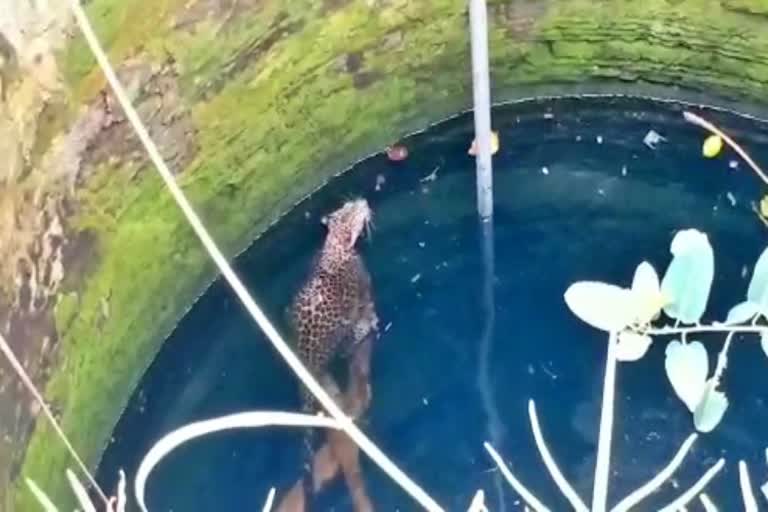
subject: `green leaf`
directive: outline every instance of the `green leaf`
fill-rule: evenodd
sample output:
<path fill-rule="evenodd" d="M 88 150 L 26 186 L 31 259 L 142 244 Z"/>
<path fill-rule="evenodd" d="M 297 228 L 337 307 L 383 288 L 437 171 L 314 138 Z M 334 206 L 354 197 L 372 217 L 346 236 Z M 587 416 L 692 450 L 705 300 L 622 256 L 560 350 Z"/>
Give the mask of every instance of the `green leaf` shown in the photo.
<path fill-rule="evenodd" d="M 707 383 L 705 391 L 701 399 L 694 412 L 694 426 L 699 432 L 706 433 L 711 432 L 719 424 L 723 417 L 729 404 L 727 398 L 724 393 L 715 389 L 717 384 L 714 379 L 710 379 Z"/>
<path fill-rule="evenodd" d="M 708 354 L 702 343 L 695 341 L 684 345 L 680 341 L 674 340 L 668 344 L 665 353 L 665 368 L 667 376 L 676 394 L 686 405 L 690 411 L 694 412 L 701 399 L 705 389 L 707 376 L 709 367 Z"/>
<path fill-rule="evenodd" d="M 664 305 L 665 301 L 660 289 L 659 277 L 651 264 L 644 261 L 636 269 L 634 276 L 631 290 L 636 302 L 635 310 L 636 314 L 634 321 L 639 325 L 646 325 L 656 318 Z"/>
<path fill-rule="evenodd" d="M 566 291 L 564 295 L 565 301 L 568 306 L 575 315 L 588 324 L 598 329 L 609 332 L 619 332 L 631 323 L 635 314 L 635 302 L 630 291 L 621 287 L 601 282 L 583 281 L 572 284 Z"/>
<path fill-rule="evenodd" d="M 633 277 L 632 290 L 638 292 L 652 294 L 658 293 L 660 290 L 659 278 L 654 268 L 650 263 L 643 261 L 638 266 Z"/>
<path fill-rule="evenodd" d="M 643 357 L 652 343 L 652 337 L 628 331 L 624 331 L 619 334 L 618 339 L 616 357 L 619 361 L 623 361 L 627 362 L 636 361 Z"/>
<path fill-rule="evenodd" d="M 746 301 L 735 306 L 730 310 L 725 321 L 725 325 L 729 325 L 740 324 L 750 320 L 759 312 L 759 305 L 750 301 Z"/>
<path fill-rule="evenodd" d="M 764 314 L 768 314 L 768 248 L 766 248 L 758 259 L 754 269 L 752 278 L 749 285 L 747 295 L 748 300 L 757 304 L 760 310 Z"/>
<path fill-rule="evenodd" d="M 694 229 L 678 231 L 671 244 L 671 252 L 674 256 L 661 283 L 662 292 L 668 301 L 664 308 L 665 313 L 672 318 L 677 319 L 686 324 L 698 323 L 705 311 L 714 276 L 714 257 L 712 248 L 706 235 Z"/>

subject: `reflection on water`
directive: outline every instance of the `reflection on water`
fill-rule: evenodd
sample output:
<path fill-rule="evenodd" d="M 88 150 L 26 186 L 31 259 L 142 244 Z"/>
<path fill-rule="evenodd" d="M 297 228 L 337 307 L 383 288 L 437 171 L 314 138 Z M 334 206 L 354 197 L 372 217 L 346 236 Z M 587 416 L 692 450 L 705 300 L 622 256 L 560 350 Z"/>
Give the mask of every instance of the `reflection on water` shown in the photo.
<path fill-rule="evenodd" d="M 500 482 L 482 443 L 490 439 L 523 481 L 555 510 L 567 509 L 545 471 L 534 446 L 527 417 L 527 400 L 535 398 L 543 431 L 563 471 L 584 498 L 591 495 L 606 339 L 570 315 L 561 296 L 570 283 L 588 278 L 629 285 L 636 264 L 646 259 L 662 270 L 669 260 L 669 243 L 675 230 L 691 227 L 707 232 L 715 249 L 716 277 L 705 321 L 722 319 L 729 306 L 741 300 L 747 282 L 742 268 L 753 265 L 768 238 L 749 203 L 760 199 L 760 185 L 745 169 L 729 167 L 730 154 L 708 161 L 701 158 L 701 131 L 684 123 L 679 107 L 638 101 L 573 100 L 515 105 L 496 110 L 493 127 L 500 132 L 501 147 L 494 159 L 496 198 L 493 250 L 484 253 L 481 228 L 475 215 L 474 162 L 465 152 L 472 137 L 471 116 L 457 118 L 407 141 L 410 157 L 393 163 L 382 154 L 364 162 L 297 207 L 237 261 L 238 270 L 267 312 L 285 328 L 285 311 L 325 233 L 318 219 L 351 196 L 364 195 L 375 212 L 376 230 L 360 247 L 372 276 L 383 334 L 372 347 L 371 372 L 372 402 L 361 422 L 374 441 L 448 510 L 464 510 L 477 488 L 485 489 L 492 510 L 521 510 L 517 495 Z M 298 410 L 298 385 L 223 284 L 217 282 L 200 299 L 163 347 L 122 418 L 101 467 L 102 482 L 110 489 L 119 466 L 132 472 L 144 452 L 161 434 L 190 421 L 247 409 Z M 301 431 L 263 430 L 220 434 L 181 448 L 157 469 L 147 488 L 151 510 L 202 511 L 260 509 L 269 488 L 276 485 L 283 500 L 301 473 Z M 765 482 L 768 415 L 765 390 L 766 360 L 757 343 L 743 342 L 732 349 L 724 384 L 732 405 L 717 432 L 701 437 L 674 481 L 650 500 L 649 508 L 668 501 L 723 455 L 729 463 L 708 490 L 722 510 L 740 510 L 736 462 L 742 458 L 751 465 L 754 482 Z M 619 366 L 611 503 L 643 483 L 669 460 L 692 429 L 690 415 L 672 392 L 663 371 L 663 344 L 657 345 L 640 362 Z M 413 503 L 362 456 L 361 465 L 367 493 L 378 510 L 414 510 Z M 739 139 L 757 159 L 768 163 L 768 127 L 720 113 L 707 115 Z M 329 484 L 318 501 L 318 510 L 353 510 L 353 501 L 341 476 Z M 651 128 L 667 139 L 653 150 L 642 143 Z M 708 343 L 712 361 L 721 342 Z M 484 261 L 491 252 L 496 256 L 492 271 Z"/>

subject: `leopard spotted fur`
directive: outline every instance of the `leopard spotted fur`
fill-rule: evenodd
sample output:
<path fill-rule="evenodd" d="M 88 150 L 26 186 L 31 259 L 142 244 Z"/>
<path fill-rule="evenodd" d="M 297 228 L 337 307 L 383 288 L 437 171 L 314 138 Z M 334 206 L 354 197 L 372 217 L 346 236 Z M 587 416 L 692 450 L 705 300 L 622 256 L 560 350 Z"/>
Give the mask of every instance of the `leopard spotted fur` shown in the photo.
<path fill-rule="evenodd" d="M 332 359 L 340 354 L 350 354 L 357 344 L 377 331 L 378 320 L 371 292 L 371 278 L 355 245 L 371 219 L 371 211 L 365 199 L 357 199 L 346 203 L 326 218 L 327 234 L 324 244 L 312 267 L 309 277 L 294 299 L 291 308 L 292 323 L 298 340 L 297 346 L 300 357 L 313 375 L 321 381 L 331 378 L 328 374 L 328 366 Z M 314 413 L 317 409 L 316 401 L 306 388 L 302 388 L 302 404 L 305 412 Z M 311 434 L 308 433 L 305 443 L 307 463 L 311 465 L 314 452 Z M 305 467 L 305 471 L 311 472 L 311 467 Z M 308 483 L 305 474 L 305 490 Z"/>

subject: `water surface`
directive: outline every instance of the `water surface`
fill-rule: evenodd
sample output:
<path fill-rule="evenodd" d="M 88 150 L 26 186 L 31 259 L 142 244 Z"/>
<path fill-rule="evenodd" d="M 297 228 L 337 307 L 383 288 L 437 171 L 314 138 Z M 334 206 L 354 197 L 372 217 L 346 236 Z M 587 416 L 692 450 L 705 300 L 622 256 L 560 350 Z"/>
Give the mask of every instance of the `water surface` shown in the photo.
<path fill-rule="evenodd" d="M 484 306 L 482 233 L 475 214 L 474 161 L 465 153 L 472 138 L 472 116 L 460 116 L 406 141 L 412 157 L 395 165 L 379 155 L 362 162 L 302 203 L 237 259 L 237 268 L 260 304 L 285 328 L 285 311 L 325 233 L 319 218 L 353 195 L 366 197 L 375 211 L 375 232 L 360 246 L 372 275 L 381 323 L 388 328 L 375 347 L 372 366 L 373 403 L 364 430 L 448 510 L 465 510 L 476 489 L 485 488 L 491 510 L 523 510 L 514 491 L 501 484 L 482 443 L 490 439 L 509 462 L 514 472 L 554 510 L 566 510 L 535 449 L 527 416 L 528 399 L 535 399 L 546 438 L 565 474 L 588 502 L 591 493 L 606 337 L 578 321 L 564 306 L 563 291 L 575 280 L 594 279 L 629 285 L 636 264 L 647 259 L 662 273 L 669 260 L 668 246 L 676 230 L 694 227 L 709 234 L 716 256 L 716 277 L 706 321 L 722 319 L 730 306 L 743 299 L 753 263 L 768 242 L 767 232 L 750 208 L 764 189 L 743 163 L 731 169 L 729 152 L 712 161 L 701 158 L 702 131 L 683 122 L 680 105 L 634 100 L 593 99 L 520 103 L 496 109 L 493 126 L 500 131 L 501 149 L 495 158 L 495 272 L 491 279 L 495 304 L 492 326 Z M 110 487 L 119 466 L 133 474 L 142 454 L 164 433 L 191 421 L 249 409 L 297 410 L 299 385 L 225 285 L 218 281 L 202 296 L 167 341 L 129 404 L 101 466 L 101 480 Z M 147 488 L 151 511 L 222 511 L 259 510 L 270 486 L 285 490 L 300 472 L 300 431 L 262 430 L 220 434 L 180 448 L 157 469 Z M 768 446 L 767 359 L 754 339 L 736 341 L 723 383 L 732 403 L 718 431 L 701 437 L 678 476 L 656 495 L 646 510 L 671 500 L 723 455 L 728 464 L 707 492 L 723 510 L 739 510 L 737 460 L 749 462 L 754 484 L 768 479 L 764 450 Z M 642 484 L 670 459 L 692 429 L 691 415 L 674 395 L 663 373 L 664 342 L 655 344 L 641 362 L 619 366 L 611 502 Z M 740 139 L 756 159 L 768 162 L 768 125 L 709 110 L 705 114 Z M 416 510 L 415 504 L 366 460 L 367 488 L 379 510 Z M 323 510 L 352 510 L 341 484 L 322 498 Z M 641 142 L 650 128 L 664 135 L 668 141 L 652 151 Z M 713 361 L 722 340 L 704 337 Z"/>

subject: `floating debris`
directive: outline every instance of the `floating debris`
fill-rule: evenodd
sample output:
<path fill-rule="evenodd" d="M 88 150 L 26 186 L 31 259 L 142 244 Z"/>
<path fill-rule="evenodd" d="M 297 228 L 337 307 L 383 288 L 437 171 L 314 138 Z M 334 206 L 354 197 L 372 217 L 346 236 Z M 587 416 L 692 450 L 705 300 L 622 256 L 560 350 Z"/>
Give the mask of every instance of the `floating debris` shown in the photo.
<path fill-rule="evenodd" d="M 582 140 L 582 136 L 581 135 L 577 135 L 576 137 L 576 141 L 579 142 Z"/>
<path fill-rule="evenodd" d="M 392 326 L 392 322 L 388 322 L 385 326 L 384 328 L 384 332 L 387 332 Z"/>
<path fill-rule="evenodd" d="M 429 405 L 429 402 L 428 398 L 424 397 L 422 398 L 422 402 L 425 406 Z"/>
<path fill-rule="evenodd" d="M 732 207 L 735 207 L 737 203 L 736 199 L 733 193 L 729 191 L 728 191 L 726 195 L 727 198 L 731 204 Z"/>
<path fill-rule="evenodd" d="M 743 265 L 741 272 L 741 276 L 743 279 L 747 277 L 748 273 L 748 267 L 745 263 L 745 265 Z M 768 449 L 766 452 L 767 459 L 768 461 Z"/>
<path fill-rule="evenodd" d="M 599 134 L 596 138 L 596 142 L 599 144 L 602 144 L 603 142 L 603 137 L 600 135 Z"/>
<path fill-rule="evenodd" d="M 627 176 L 627 166 L 625 165 L 623 165 L 621 171 L 621 175 L 623 176 Z"/>
<path fill-rule="evenodd" d="M 421 241 L 417 243 L 420 248 L 424 248 L 426 245 L 426 243 Z"/>
<path fill-rule="evenodd" d="M 543 114 L 544 119 L 552 119 L 554 118 L 554 114 L 550 112 L 547 112 Z"/>
<path fill-rule="evenodd" d="M 643 139 L 643 143 L 648 147 L 653 150 L 655 150 L 657 146 L 660 142 L 666 142 L 666 139 L 657 132 L 653 130 L 649 130 Z"/>
<path fill-rule="evenodd" d="M 497 131 L 491 131 L 491 154 L 494 155 L 498 152 L 499 148 L 499 137 Z M 476 156 L 478 151 L 477 146 L 477 142 L 475 138 L 472 143 L 467 153 L 472 156 Z"/>
<path fill-rule="evenodd" d="M 702 149 L 702 154 L 707 158 L 713 158 L 717 156 L 721 151 L 723 147 L 723 142 L 722 138 L 716 135 L 711 135 L 704 141 Z"/>
<path fill-rule="evenodd" d="M 419 281 L 421 277 L 421 275 L 422 274 L 418 273 L 414 275 L 410 280 L 411 283 L 415 283 Z"/>
<path fill-rule="evenodd" d="M 404 145 L 396 144 L 397 145 L 390 146 L 386 148 L 386 153 L 389 160 L 396 162 L 402 161 L 408 158 L 409 154 L 408 149 Z"/>
<path fill-rule="evenodd" d="M 547 175 L 549 175 L 549 171 L 548 167 L 544 166 L 541 170 L 542 174 Z"/>
<path fill-rule="evenodd" d="M 737 169 L 739 166 L 739 162 L 736 160 L 731 160 L 729 163 L 729 168 L 732 169 Z"/>
<path fill-rule="evenodd" d="M 375 191 L 380 191 L 382 188 L 386 183 L 386 179 L 384 175 L 383 174 L 379 174 L 376 176 Z"/>
<path fill-rule="evenodd" d="M 420 182 L 423 183 L 435 181 L 437 178 L 437 172 L 439 171 L 440 167 L 441 166 L 437 165 L 430 174 L 420 179 Z"/>
<path fill-rule="evenodd" d="M 309 220 L 311 217 L 311 213 L 309 211 L 305 211 L 304 215 L 305 219 Z"/>
<path fill-rule="evenodd" d="M 598 188 L 597 193 L 601 196 L 605 196 L 605 190 L 601 188 Z"/>

